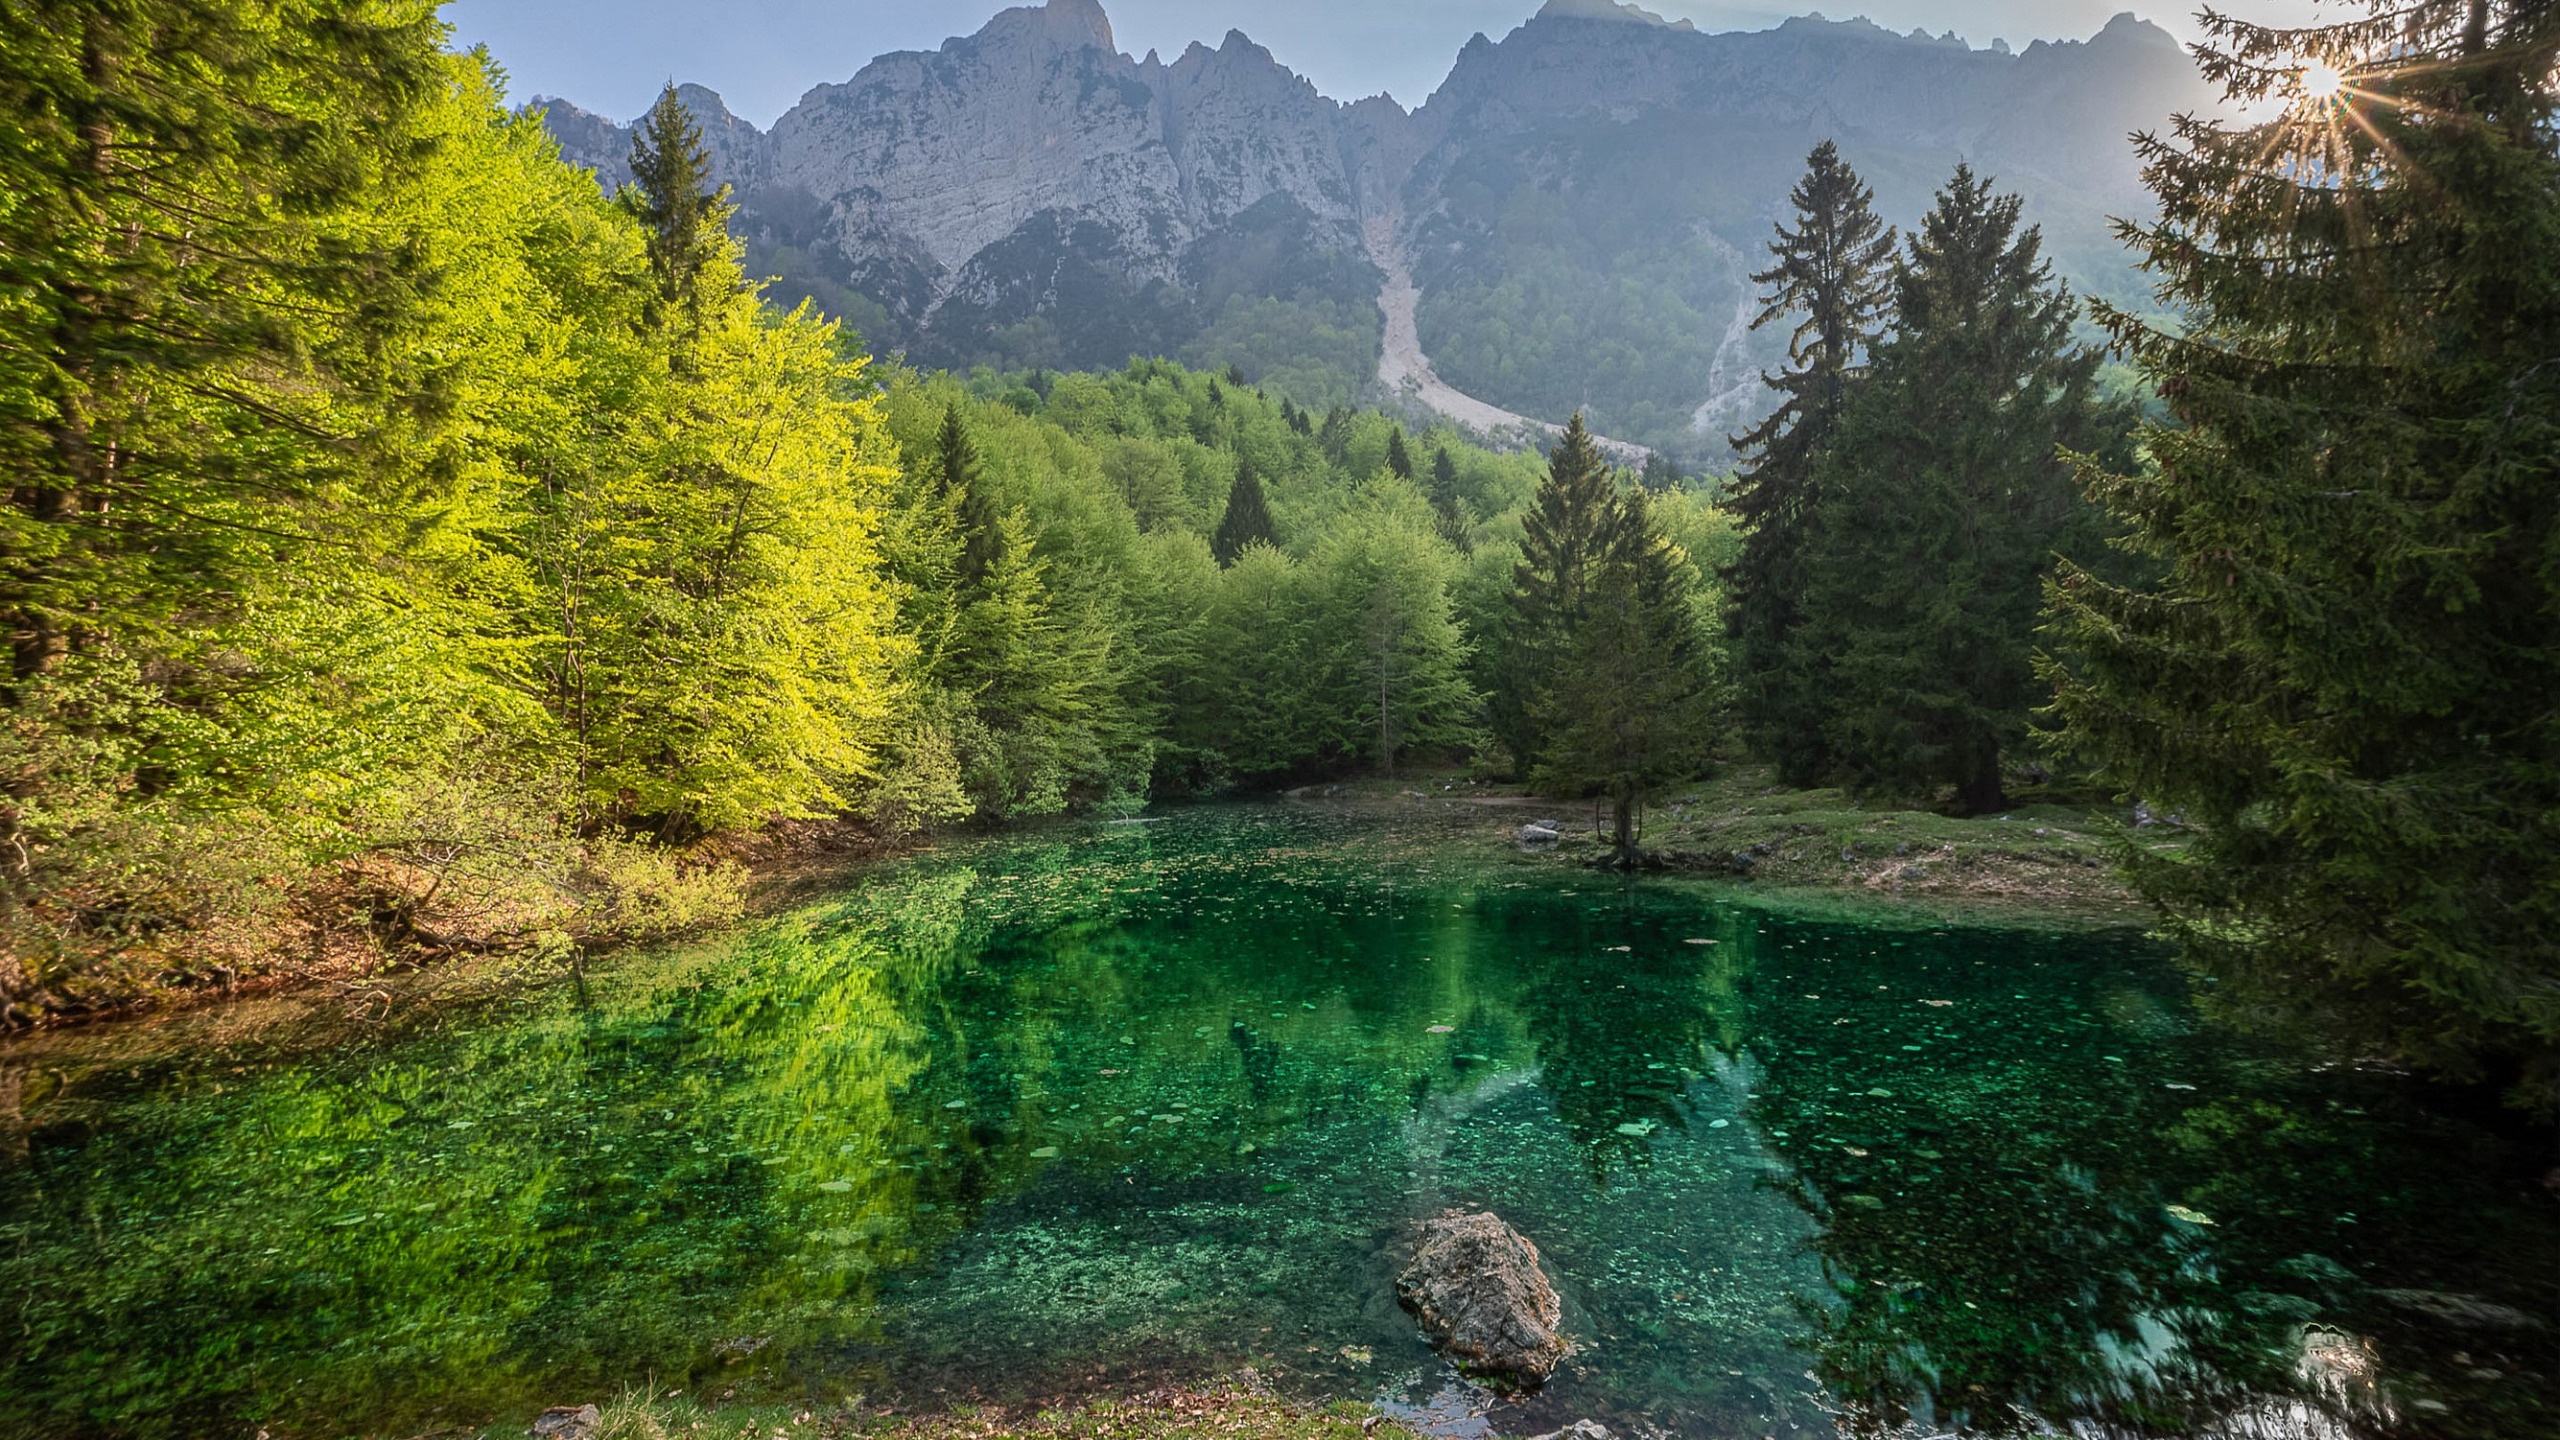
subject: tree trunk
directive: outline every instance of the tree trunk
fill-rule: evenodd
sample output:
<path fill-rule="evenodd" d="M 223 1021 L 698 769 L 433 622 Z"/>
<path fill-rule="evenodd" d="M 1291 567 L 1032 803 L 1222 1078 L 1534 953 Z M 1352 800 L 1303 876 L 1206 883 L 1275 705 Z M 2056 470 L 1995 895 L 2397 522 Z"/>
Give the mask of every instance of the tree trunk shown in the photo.
<path fill-rule="evenodd" d="M 1613 843 L 1616 859 L 1622 867 L 1632 866 L 1638 854 L 1635 838 L 1635 810 L 1634 795 L 1623 791 L 1613 798 Z"/>
<path fill-rule="evenodd" d="M 1999 751 L 1995 744 L 1975 747 L 1969 756 L 1965 775 L 1959 783 L 1956 800 L 1959 811 L 1967 815 L 1978 815 L 2004 808 L 2007 803 L 2002 781 Z"/>

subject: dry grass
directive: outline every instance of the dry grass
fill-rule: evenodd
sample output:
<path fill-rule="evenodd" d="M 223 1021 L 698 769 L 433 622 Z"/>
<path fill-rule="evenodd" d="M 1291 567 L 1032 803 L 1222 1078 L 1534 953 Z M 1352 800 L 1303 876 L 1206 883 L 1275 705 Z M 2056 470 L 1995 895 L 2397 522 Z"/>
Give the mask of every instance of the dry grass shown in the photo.
<path fill-rule="evenodd" d="M 1228 1381 L 1201 1387 L 1166 1388 L 1058 1408 L 961 1407 L 926 1416 L 902 1416 L 865 1408 L 859 1400 L 841 1406 L 704 1404 L 691 1397 L 634 1391 L 601 1408 L 601 1421 L 589 1440 L 936 1440 L 1365 1440 L 1417 1440 L 1412 1430 L 1376 1418 L 1369 1408 L 1342 1402 L 1318 1409 L 1288 1402 L 1249 1371 Z M 512 1440 L 528 1431 L 529 1419 L 476 1432 L 476 1440 Z"/>

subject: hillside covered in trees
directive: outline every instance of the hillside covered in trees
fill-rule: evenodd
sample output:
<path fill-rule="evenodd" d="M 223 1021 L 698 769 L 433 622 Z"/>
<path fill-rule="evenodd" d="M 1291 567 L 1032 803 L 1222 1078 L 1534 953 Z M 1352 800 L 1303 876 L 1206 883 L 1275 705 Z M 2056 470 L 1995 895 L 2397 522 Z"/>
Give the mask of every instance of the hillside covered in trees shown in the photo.
<path fill-rule="evenodd" d="M 933 376 L 875 364 L 829 323 L 766 305 L 744 279 L 692 125 L 671 101 L 645 129 L 619 199 L 558 158 L 538 122 L 510 116 L 483 57 L 448 55 L 426 6 L 357 19 L 318 0 L 272 20 L 248 7 L 187 12 L 206 27 L 173 51 L 147 26 L 84 9 L 11 77 L 21 102 L 54 108 L 10 153 L 8 440 L 17 474 L 4 596 L 15 646 L 6 744 L 10 1014 L 18 1019 L 126 994 L 133 974 L 206 985 L 271 968 L 279 952 L 563 951 L 597 937 L 661 934 L 733 908 L 741 875 L 691 844 L 793 819 L 856 815 L 888 837 L 969 820 L 1131 809 L 1147 800 L 1474 753 L 1540 458 L 1495 454 L 1370 413 L 1310 414 L 1226 375 L 1140 360 L 1113 374 Z M 1682 644 L 1704 657 L 1728 527 L 1700 496 L 1660 496 L 1645 525 L 1681 581 Z"/>

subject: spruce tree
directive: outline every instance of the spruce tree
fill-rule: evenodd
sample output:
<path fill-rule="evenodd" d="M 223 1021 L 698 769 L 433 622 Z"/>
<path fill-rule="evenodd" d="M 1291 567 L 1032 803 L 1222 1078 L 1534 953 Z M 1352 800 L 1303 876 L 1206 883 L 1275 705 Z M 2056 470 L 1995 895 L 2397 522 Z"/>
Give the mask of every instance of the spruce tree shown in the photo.
<path fill-rule="evenodd" d="M 1399 478 L 1409 481 L 1414 478 L 1415 470 L 1402 428 L 1398 426 L 1390 431 L 1386 460 L 1387 469 Z"/>
<path fill-rule="evenodd" d="M 1794 231 L 1781 225 L 1769 250 L 1777 263 L 1751 279 L 1769 288 L 1754 330 L 1790 314 L 1799 318 L 1789 344 L 1789 370 L 1763 378 L 1781 399 L 1769 416 L 1731 444 L 1746 458 L 1728 505 L 1746 530 L 1742 556 L 1725 575 L 1734 598 L 1728 621 L 1735 644 L 1739 719 L 1751 745 L 1776 760 L 1782 779 L 1811 784 L 1829 767 L 1819 730 L 1821 677 L 1789 670 L 1782 662 L 1789 637 L 1801 617 L 1806 578 L 1802 557 L 1817 505 L 1816 466 L 1868 352 L 1888 324 L 1894 233 L 1873 213 L 1873 194 L 1827 140 L 1810 155 L 1807 173 L 1790 194 L 1799 218 Z"/>
<path fill-rule="evenodd" d="M 1454 462 L 1446 446 L 1436 447 L 1430 486 L 1430 496 L 1437 519 L 1437 528 L 1442 538 L 1462 555 L 1473 554 L 1473 538 L 1467 524 L 1458 488 L 1458 473 Z"/>
<path fill-rule="evenodd" d="M 1212 542 L 1212 550 L 1221 568 L 1233 566 L 1247 548 L 1255 545 L 1276 546 L 1276 533 L 1258 477 L 1247 460 L 1239 457 L 1225 511 Z"/>
<path fill-rule="evenodd" d="M 947 405 L 944 420 L 938 435 L 932 465 L 938 499 L 950 510 L 961 541 L 959 576 L 964 585 L 983 582 L 1003 560 L 1009 543 L 1002 517 L 986 490 L 978 454 L 956 402 Z"/>
<path fill-rule="evenodd" d="M 1577 412 L 1550 457 L 1548 471 L 1529 510 L 1523 516 L 1522 560 L 1516 567 L 1491 713 L 1494 730 L 1524 774 L 1538 763 L 1544 732 L 1534 701 L 1546 686 L 1589 608 L 1592 571 L 1613 543 L 1621 515 L 1613 472 Z"/>
<path fill-rule="evenodd" d="M 2123 859 L 2225 1014 L 2335 1034 L 2343 1055 L 2390 1054 L 2458 1078 L 2494 1078 L 2548 1114 L 2560 1099 L 2560 592 L 2560 144 L 2553 129 L 2560 6 L 2525 0 L 2416 0 L 2359 22 L 2286 32 L 2208 16 L 2206 69 L 2233 97 L 2282 110 L 2246 127 L 2193 119 L 2142 145 L 2161 219 L 2127 230 L 2175 324 L 2101 307 L 2100 318 L 2172 410 L 2144 439 L 2154 463 L 2126 475 L 2086 466 L 2086 481 L 2165 572 L 2150 585 L 2121 585 L 2066 567 L 2051 589 L 2057 654 L 2047 662 L 2069 744 L 2117 788 L 2185 821 L 2186 847 L 2126 846 Z"/>
<path fill-rule="evenodd" d="M 0 616 L 11 636 L 14 681 L 49 671 L 74 652 L 138 644 L 158 651 L 181 615 L 201 622 L 225 615 L 245 588 L 320 542 L 346 546 L 438 473 L 428 436 L 451 407 L 451 385 L 412 341 L 433 312 L 434 261 L 414 236 L 370 213 L 385 193 L 416 178 L 433 149 L 431 109 L 451 82 L 432 6 L 410 3 L 360 7 L 236 0 L 31 1 L 9 7 L 0 55 L 0 371 Z"/>
<path fill-rule="evenodd" d="M 2071 342 L 2075 304 L 2042 257 L 2039 230 L 2020 226 L 2021 205 L 1960 164 L 1895 271 L 1899 331 L 1876 350 L 1871 374 L 1844 407 L 1814 473 L 1820 501 L 1801 556 L 1806 578 L 1802 615 L 1781 650 L 1785 672 L 1798 683 L 1819 684 L 1823 736 L 1834 759 L 1861 787 L 1915 795 L 1952 784 L 1959 810 L 1977 814 L 2003 804 L 2002 759 L 2025 737 L 2039 693 L 2032 658 L 2041 584 L 2055 547 L 2089 516 L 2057 447 L 2090 442 L 2094 420 L 2089 394 L 2100 356 Z"/>
<path fill-rule="evenodd" d="M 662 304 L 660 322 L 681 318 L 690 334 L 700 329 L 702 306 L 700 287 L 706 267 L 727 251 L 726 224 L 730 211 L 728 186 L 711 186 L 709 161 L 698 125 L 670 82 L 636 128 L 629 163 L 635 181 L 625 202 L 647 229 L 647 254 Z"/>
<path fill-rule="evenodd" d="M 1661 785 L 1692 776 L 1707 757 L 1709 688 L 1691 605 L 1686 562 L 1655 529 L 1646 492 L 1636 488 L 1620 497 L 1604 550 L 1592 568 L 1587 610 L 1532 705 L 1546 738 L 1538 773 L 1541 786 L 1559 793 L 1593 793 L 1610 804 L 1612 859 L 1622 869 L 1644 863 L 1637 827 L 1644 806 Z"/>
<path fill-rule="evenodd" d="M 1350 413 L 1339 406 L 1328 411 L 1316 436 L 1319 445 L 1328 458 L 1338 464 L 1344 459 L 1350 436 Z"/>

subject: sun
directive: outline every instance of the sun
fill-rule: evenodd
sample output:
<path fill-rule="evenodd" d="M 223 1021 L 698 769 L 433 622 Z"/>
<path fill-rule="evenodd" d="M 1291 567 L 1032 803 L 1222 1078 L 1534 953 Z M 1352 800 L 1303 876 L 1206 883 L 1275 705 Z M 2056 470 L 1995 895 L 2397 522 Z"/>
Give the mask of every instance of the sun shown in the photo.
<path fill-rule="evenodd" d="M 2304 97 L 2316 103 L 2324 103 L 2337 99 L 2346 87 L 2346 76 L 2325 61 L 2314 60 L 2305 64 L 2297 74 Z"/>

